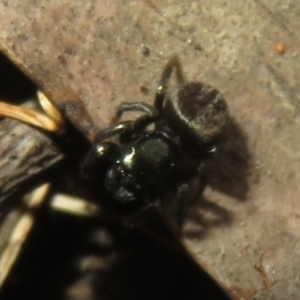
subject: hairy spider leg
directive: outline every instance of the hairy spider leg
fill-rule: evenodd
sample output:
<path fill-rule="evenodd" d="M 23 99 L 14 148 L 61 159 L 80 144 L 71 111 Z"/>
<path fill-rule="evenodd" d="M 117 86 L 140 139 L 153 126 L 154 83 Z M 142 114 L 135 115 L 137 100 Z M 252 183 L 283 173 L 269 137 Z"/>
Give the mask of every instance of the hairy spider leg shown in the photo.
<path fill-rule="evenodd" d="M 114 121 L 119 120 L 124 112 L 129 112 L 127 111 L 135 112 L 133 111 L 143 112 L 144 114 L 135 120 L 134 123 L 132 131 L 128 131 L 119 137 L 124 141 L 122 142 L 127 142 L 132 138 L 134 134 L 137 134 L 141 132 L 148 126 L 152 123 L 156 121 L 160 116 L 160 112 L 154 107 L 148 104 L 141 102 L 123 102 L 125 103 L 121 103 L 115 116 Z"/>
<path fill-rule="evenodd" d="M 158 111 L 153 107 L 147 104 L 138 102 L 134 102 L 132 103 L 122 103 L 119 108 L 117 113 L 117 117 L 121 117 L 122 114 L 127 111 L 141 111 L 147 114 L 140 117 L 134 121 L 123 121 L 109 127 L 97 133 L 94 140 L 94 144 L 92 148 L 87 154 L 86 158 L 83 163 L 83 173 L 88 173 L 87 171 L 94 162 L 97 161 L 101 164 L 103 160 L 109 161 L 118 156 L 118 147 L 115 143 L 107 142 L 105 141 L 115 136 L 119 136 L 121 143 L 125 143 L 132 139 L 133 135 L 140 132 L 150 124 L 155 121 L 158 115 Z"/>
<path fill-rule="evenodd" d="M 96 147 L 101 144 L 104 140 L 114 137 L 114 136 L 124 134 L 133 131 L 135 127 L 134 126 L 135 122 L 133 121 L 124 121 L 109 127 L 101 131 L 100 131 L 96 134 L 94 142 L 95 142 Z"/>
<path fill-rule="evenodd" d="M 176 77 L 179 84 L 181 84 L 185 81 L 182 70 L 179 60 L 177 56 L 173 56 L 168 62 L 165 67 L 163 71 L 157 88 L 153 107 L 145 103 L 141 102 L 127 102 L 121 103 L 117 111 L 115 118 L 113 119 L 113 123 L 119 120 L 124 112 L 131 111 L 140 111 L 146 114 L 133 121 L 133 124 L 124 123 L 122 122 L 101 132 L 97 136 L 97 140 L 102 140 L 106 139 L 107 134 L 110 137 L 114 135 L 119 134 L 122 141 L 125 142 L 130 140 L 134 134 L 137 134 L 141 132 L 148 126 L 156 121 L 160 117 L 162 117 L 163 111 L 163 103 L 165 98 L 165 94 L 168 83 L 174 69 L 176 73 Z"/>
<path fill-rule="evenodd" d="M 199 176 L 195 176 L 195 180 L 197 181 L 197 185 L 196 190 L 194 194 L 189 196 L 187 194 L 190 188 L 190 183 L 188 182 L 184 182 L 180 184 L 177 188 L 178 202 L 176 213 L 176 217 L 179 228 L 183 229 L 184 221 L 186 219 L 187 209 L 194 202 L 202 195 L 205 188 L 207 184 L 207 179 L 205 173 L 205 163 L 201 162 L 198 167 L 197 170 L 197 175 Z"/>
<path fill-rule="evenodd" d="M 159 115 L 159 111 L 157 109 L 150 105 L 142 102 L 122 102 L 118 108 L 114 121 L 118 121 L 121 117 L 124 112 L 131 111 L 136 111 L 145 113 L 147 116 L 152 117 L 156 117 Z"/>
<path fill-rule="evenodd" d="M 139 102 L 124 102 L 126 103 L 121 103 L 116 114 L 115 119 L 119 119 L 124 112 L 131 111 L 140 111 L 146 113 L 134 121 L 124 121 L 120 122 L 101 131 L 96 134 L 95 143 L 99 145 L 99 143 L 116 135 L 120 135 L 120 140 L 123 142 L 130 140 L 135 133 L 139 133 L 143 131 L 147 126 L 154 122 L 159 116 L 159 111 L 155 108 L 145 103 Z"/>
<path fill-rule="evenodd" d="M 167 86 L 174 69 L 175 69 L 176 78 L 178 83 L 182 84 L 186 81 L 184 77 L 180 62 L 177 56 L 174 56 L 170 58 L 170 59 L 163 70 L 158 86 L 156 92 L 156 94 L 154 102 L 154 107 L 162 114 L 165 97 Z"/>
<path fill-rule="evenodd" d="M 181 84 L 185 81 L 179 60 L 177 56 L 172 56 L 168 62 L 162 72 L 156 92 L 154 103 L 154 107 L 142 102 L 125 102 L 120 104 L 113 120 L 114 123 L 121 118 L 124 112 L 135 111 L 143 112 L 145 114 L 133 121 L 123 121 L 109 127 L 97 133 L 96 137 L 95 137 L 93 150 L 91 150 L 87 157 L 92 158 L 91 160 L 95 159 L 95 155 L 100 159 L 105 157 L 110 151 L 111 145 L 107 145 L 104 141 L 115 136 L 119 135 L 121 143 L 129 142 L 134 136 L 142 132 L 144 129 L 163 115 L 163 103 L 165 99 L 165 94 L 169 80 L 172 74 L 174 69 L 178 83 Z M 87 159 L 86 165 L 89 165 L 90 159 Z M 101 151 L 97 151 L 97 149 L 102 149 Z"/>

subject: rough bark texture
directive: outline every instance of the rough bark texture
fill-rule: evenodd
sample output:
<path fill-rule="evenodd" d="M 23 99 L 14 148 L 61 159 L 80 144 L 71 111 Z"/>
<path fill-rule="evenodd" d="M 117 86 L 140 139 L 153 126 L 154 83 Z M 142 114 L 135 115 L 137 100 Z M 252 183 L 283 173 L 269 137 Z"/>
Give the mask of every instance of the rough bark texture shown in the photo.
<path fill-rule="evenodd" d="M 62 160 L 63 155 L 50 138 L 40 131 L 27 125 L 21 123 L 15 120 L 6 119 L 1 121 L 0 132 L 0 158 L 0 203 L 7 199 L 10 196 L 26 181 L 39 173 L 40 173 Z M 32 102 L 27 102 L 25 107 L 37 109 L 33 99 Z"/>
<path fill-rule="evenodd" d="M 123 101 L 142 100 L 151 104 L 157 80 L 164 64 L 172 53 L 176 53 L 180 56 L 187 78 L 206 82 L 219 89 L 227 99 L 233 121 L 232 129 L 223 153 L 213 165 L 209 166 L 209 188 L 193 209 L 186 223 L 183 240 L 195 257 L 218 281 L 234 299 L 298 299 L 300 295 L 299 274 L 299 191 L 299 128 L 300 94 L 299 77 L 300 71 L 299 52 L 300 4 L 288 1 L 254 0 L 240 1 L 163 1 L 159 0 L 129 1 L 116 0 L 112 1 L 39 1 L 27 0 L 23 1 L 1 1 L 0 6 L 0 42 L 2 50 L 24 70 L 66 113 L 68 117 L 92 139 L 95 130 L 108 125 L 118 104 Z M 275 48 L 278 43 L 285 43 L 287 53 L 281 54 Z M 91 125 L 88 114 L 96 126 Z M 82 107 L 89 113 L 84 113 Z"/>

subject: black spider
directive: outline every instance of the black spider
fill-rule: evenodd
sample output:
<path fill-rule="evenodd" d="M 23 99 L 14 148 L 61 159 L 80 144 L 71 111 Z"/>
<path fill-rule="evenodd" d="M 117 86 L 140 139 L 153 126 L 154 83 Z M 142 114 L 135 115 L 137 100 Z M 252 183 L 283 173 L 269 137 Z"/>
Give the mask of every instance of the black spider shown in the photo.
<path fill-rule="evenodd" d="M 177 56 L 173 57 L 167 64 L 162 73 L 157 90 L 153 107 L 141 102 L 120 104 L 116 117 L 120 118 L 125 111 L 140 111 L 145 114 L 135 120 L 121 122 L 100 132 L 97 136 L 96 141 L 83 162 L 82 172 L 95 189 L 95 197 L 100 197 L 97 188 L 104 188 L 110 196 L 109 201 L 131 209 L 133 205 L 143 206 L 147 204 L 159 203 L 163 194 L 167 191 L 172 191 L 182 196 L 189 187 L 190 180 L 198 176 L 200 180 L 199 193 L 203 188 L 203 169 L 206 158 L 214 155 L 225 127 L 228 115 L 226 103 L 218 91 L 210 86 L 199 82 L 185 82 Z M 16 291 L 24 293 L 30 292 L 31 298 L 39 299 L 63 293 L 70 291 L 75 294 L 68 294 L 68 299 L 75 299 L 91 297 L 95 299 L 107 293 L 114 298 L 131 299 L 138 293 L 143 294 L 159 281 L 163 286 L 151 290 L 156 299 L 180 299 L 186 296 L 186 291 L 197 298 L 207 298 L 206 293 L 213 291 L 222 299 L 227 299 L 215 284 L 209 283 L 208 279 L 201 285 L 207 276 L 203 271 L 199 271 L 191 259 L 181 248 L 172 232 L 164 228 L 164 223 L 152 227 L 159 232 L 158 238 L 153 241 L 159 244 L 154 247 L 147 240 L 148 231 L 131 231 L 131 235 L 123 234 L 119 227 L 113 239 L 117 241 L 113 246 L 98 232 L 105 228 L 109 230 L 116 229 L 116 224 L 106 223 L 105 217 L 92 219 L 75 218 L 62 214 L 53 218 L 52 212 L 43 209 L 35 222 L 42 223 L 42 227 L 37 227 L 33 245 L 36 252 L 25 250 L 21 259 L 24 271 L 18 274 L 18 269 L 1 295 L 15 296 Z M 60 112 L 52 112 L 53 123 L 48 126 L 42 122 L 41 128 L 55 133 L 53 137 L 70 160 L 66 161 L 67 170 L 76 171 L 89 143 L 72 125 L 67 123 L 66 135 L 56 136 L 62 123 Z M 171 74 L 175 69 L 179 85 L 169 96 L 166 90 Z M 192 280 L 182 280 L 182 272 L 187 273 Z M 115 136 L 119 137 L 117 142 L 106 141 Z M 74 289 L 69 283 L 74 280 L 78 286 Z M 177 289 L 173 287 L 174 280 L 180 282 Z M 64 183 L 63 176 L 58 176 L 58 182 Z M 149 240 L 153 240 L 151 228 L 149 232 Z M 161 248 L 161 236 L 166 241 Z M 55 274 L 55 288 L 53 289 L 53 274 Z M 33 117 L 33 111 L 28 111 L 29 116 Z M 38 126 L 40 122 L 33 122 L 32 125 Z M 157 270 L 157 259 L 161 269 Z M 46 252 L 49 259 L 43 259 Z M 82 187 L 76 182 L 76 188 Z M 119 257 L 125 257 L 124 263 Z"/>
<path fill-rule="evenodd" d="M 100 132 L 97 136 L 95 144 L 83 163 L 83 172 L 87 178 L 94 180 L 99 185 L 103 184 L 111 199 L 120 204 L 138 204 L 153 203 L 160 199 L 163 193 L 169 190 L 180 193 L 188 188 L 190 180 L 196 176 L 202 177 L 205 158 L 212 156 L 216 153 L 218 143 L 221 137 L 228 118 L 228 112 L 226 102 L 218 91 L 209 85 L 198 82 L 186 82 L 183 77 L 178 57 L 172 57 L 163 70 L 156 93 L 153 106 L 140 102 L 127 102 L 120 105 L 116 115 L 116 119 L 120 118 L 125 111 L 139 111 L 144 114 L 135 120 L 120 122 Z M 170 93 L 167 93 L 167 87 L 171 74 L 175 70 L 179 86 Z M 115 136 L 119 138 L 118 142 L 106 141 Z M 202 191 L 204 184 L 202 179 L 198 191 Z M 151 124 L 153 129 L 148 129 Z"/>

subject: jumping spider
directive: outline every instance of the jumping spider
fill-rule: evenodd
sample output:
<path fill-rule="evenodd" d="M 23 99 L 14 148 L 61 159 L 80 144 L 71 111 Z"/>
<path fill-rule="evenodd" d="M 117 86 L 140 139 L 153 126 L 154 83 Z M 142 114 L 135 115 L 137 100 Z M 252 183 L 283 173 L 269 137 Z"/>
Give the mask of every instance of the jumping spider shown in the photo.
<path fill-rule="evenodd" d="M 144 114 L 135 120 L 120 122 L 99 132 L 94 145 L 83 164 L 83 169 L 87 176 L 103 185 L 113 200 L 123 205 L 136 203 L 149 204 L 159 201 L 163 193 L 168 190 L 174 190 L 177 194 L 185 189 L 191 179 L 198 175 L 200 179 L 199 192 L 203 189 L 204 184 L 203 175 L 204 159 L 215 154 L 218 142 L 224 130 L 228 117 L 227 105 L 221 94 L 211 86 L 200 82 L 185 82 L 178 59 L 176 56 L 171 58 L 165 67 L 160 78 L 153 106 L 140 102 L 127 102 L 120 105 L 116 115 L 118 121 L 124 112 L 133 111 L 138 111 Z M 180 85 L 169 95 L 167 91 L 167 86 L 173 70 Z M 115 136 L 119 138 L 118 144 L 107 140 Z M 149 129 L 150 124 L 153 128 Z"/>
<path fill-rule="evenodd" d="M 228 112 L 226 102 L 218 91 L 209 85 L 198 82 L 186 82 L 184 78 L 178 58 L 174 56 L 168 62 L 163 70 L 156 92 L 153 106 L 140 102 L 128 102 L 120 104 L 115 120 L 119 120 L 124 112 L 137 111 L 144 113 L 135 120 L 120 122 L 99 132 L 96 137 L 94 144 L 86 156 L 82 164 L 82 171 L 83 177 L 98 186 L 103 186 L 111 202 L 124 206 L 140 205 L 158 203 L 165 192 L 170 191 L 180 194 L 189 187 L 188 182 L 198 175 L 200 179 L 199 192 L 204 188 L 203 171 L 205 158 L 214 155 L 228 119 Z M 10 117 L 14 117 L 49 131 L 58 131 L 63 124 L 63 117 L 41 92 L 39 99 L 49 117 L 27 110 L 20 112 L 20 108 L 12 106 L 4 109 L 0 105 L 0 113 Z M 167 87 L 173 71 L 175 71 L 178 83 L 178 87 L 168 94 Z M 119 137 L 117 142 L 109 141 L 112 137 Z"/>
<path fill-rule="evenodd" d="M 209 85 L 198 82 L 189 82 L 185 81 L 178 58 L 175 56 L 170 59 L 163 70 L 156 92 L 153 106 L 140 102 L 133 102 L 123 103 L 119 106 L 115 120 L 119 120 L 124 112 L 135 111 L 144 113 L 134 120 L 120 122 L 99 132 L 93 144 L 82 163 L 81 170 L 82 176 L 97 190 L 98 186 L 107 191 L 108 201 L 120 207 L 132 208 L 140 207 L 159 206 L 162 196 L 168 191 L 172 191 L 185 201 L 184 193 L 189 187 L 189 183 L 193 178 L 198 177 L 199 181 L 198 193 L 202 193 L 205 183 L 203 171 L 206 159 L 215 155 L 228 119 L 228 112 L 226 102 L 218 91 Z M 0 103 L 0 115 L 15 118 L 54 133 L 60 131 L 65 121 L 61 114 L 40 91 L 37 96 L 48 116 L 43 115 L 34 111 L 14 106 L 4 103 Z M 24 219 L 28 223 L 22 238 L 22 244 L 33 223 L 33 214 L 25 213 L 16 227 L 16 232 L 24 225 Z M 168 84 L 173 72 L 175 72 L 179 85 L 170 94 L 167 90 Z M 0 286 L 4 281 L 19 250 L 13 254 L 0 280 Z M 89 216 L 99 216 L 99 206 L 89 206 L 86 211 Z M 37 201 L 34 196 L 28 208 L 36 208 Z M 72 207 L 67 212 L 85 215 Z M 55 201 L 56 197 L 50 205 L 55 208 L 59 208 Z M 178 220 L 181 225 L 182 215 L 178 214 Z M 46 194 L 49 186 L 42 187 Z M 43 200 L 39 197 L 38 204 Z M 80 206 L 81 211 L 86 206 Z M 117 137 L 117 141 L 110 140 Z M 183 207 L 178 207 L 179 212 Z M 6 253 L 10 252 L 8 247 Z"/>

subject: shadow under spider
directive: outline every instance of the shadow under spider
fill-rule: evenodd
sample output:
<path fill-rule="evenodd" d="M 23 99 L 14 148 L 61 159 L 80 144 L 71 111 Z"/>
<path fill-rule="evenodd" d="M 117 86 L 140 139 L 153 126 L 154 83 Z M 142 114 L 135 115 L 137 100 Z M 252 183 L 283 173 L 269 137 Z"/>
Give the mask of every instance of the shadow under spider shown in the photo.
<path fill-rule="evenodd" d="M 245 201 L 249 192 L 249 180 L 252 157 L 247 146 L 247 139 L 241 128 L 234 119 L 230 117 L 227 129 L 224 135 L 224 142 L 216 158 L 210 159 L 206 162 L 205 176 L 206 186 L 210 186 L 214 190 L 218 191 L 240 201 Z M 186 238 L 198 239 L 207 237 L 211 229 L 215 227 L 226 226 L 230 225 L 233 221 L 229 211 L 218 204 L 213 202 L 203 195 L 193 200 L 189 206 L 185 207 L 184 219 L 188 221 L 184 227 L 180 229 Z"/>
<path fill-rule="evenodd" d="M 233 118 L 230 118 L 228 126 L 225 135 L 225 140 L 224 144 L 216 158 L 213 159 L 207 162 L 206 169 L 206 177 L 207 185 L 220 192 L 241 201 L 246 201 L 249 190 L 249 183 L 250 169 L 252 161 L 252 157 L 247 145 L 247 139 L 241 128 Z"/>
<path fill-rule="evenodd" d="M 188 221 L 188 227 L 184 228 L 183 231 L 184 237 L 190 239 L 199 239 L 207 237 L 211 229 L 215 227 L 227 226 L 232 223 L 232 218 L 229 212 L 218 204 L 212 202 L 208 199 L 202 195 L 201 200 L 188 208 L 186 218 Z"/>

